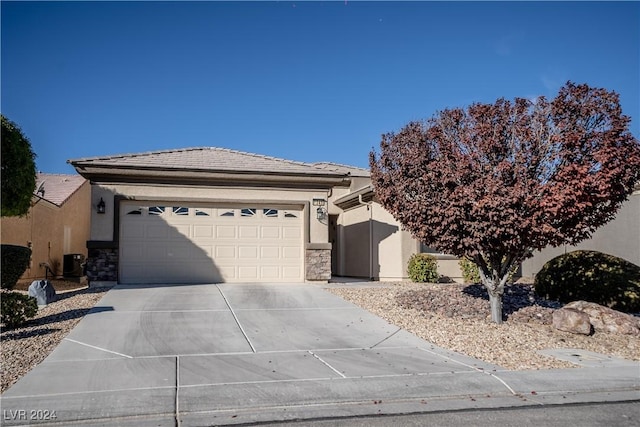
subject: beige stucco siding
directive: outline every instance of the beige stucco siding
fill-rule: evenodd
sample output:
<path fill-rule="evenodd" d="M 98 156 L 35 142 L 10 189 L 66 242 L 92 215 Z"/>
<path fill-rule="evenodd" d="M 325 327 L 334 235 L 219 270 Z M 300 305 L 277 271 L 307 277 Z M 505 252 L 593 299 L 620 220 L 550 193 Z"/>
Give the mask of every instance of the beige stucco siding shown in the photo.
<path fill-rule="evenodd" d="M 109 184 L 93 185 L 92 204 L 93 204 L 91 230 L 91 240 L 108 241 L 114 237 L 114 222 L 113 211 L 116 195 L 135 200 L 184 201 L 214 203 L 227 203 L 239 205 L 246 203 L 260 204 L 271 203 L 282 205 L 288 204 L 302 206 L 305 224 L 305 241 L 313 243 L 326 243 L 328 239 L 328 225 L 317 220 L 316 208 L 311 205 L 314 198 L 327 200 L 327 192 L 315 190 L 285 189 L 222 187 L 205 187 Z M 106 214 L 97 214 L 95 208 L 101 197 L 106 202 Z"/>
<path fill-rule="evenodd" d="M 31 242 L 32 254 L 30 266 L 24 274 L 21 279 L 43 279 L 45 275 L 45 268 L 40 266 L 43 262 L 49 264 L 55 275 L 62 275 L 64 255 L 69 254 L 78 254 L 87 255 L 86 242 L 89 238 L 90 204 L 90 185 L 86 181 L 61 207 L 40 198 L 34 198 L 32 207 L 25 217 L 10 217 L 2 218 L 1 231 L 1 240 L 3 244 L 11 244 L 23 246 L 28 246 Z"/>
<path fill-rule="evenodd" d="M 408 260 L 412 254 L 418 251 L 418 243 L 405 231 L 401 230 L 399 225 L 394 219 L 380 204 L 374 202 L 367 206 L 363 205 L 343 212 L 339 217 L 337 222 L 339 238 L 337 273 L 342 276 L 372 278 L 382 280 L 401 280 L 407 277 L 406 268 Z"/>
<path fill-rule="evenodd" d="M 546 262 L 559 255 L 576 250 L 594 250 L 619 257 L 640 265 L 640 192 L 635 192 L 620 209 L 615 219 L 596 231 L 591 238 L 576 246 L 563 246 L 554 248 L 550 247 L 535 253 L 534 257 L 524 261 L 522 267 L 522 274 L 526 277 L 534 276 L 543 267 Z"/>

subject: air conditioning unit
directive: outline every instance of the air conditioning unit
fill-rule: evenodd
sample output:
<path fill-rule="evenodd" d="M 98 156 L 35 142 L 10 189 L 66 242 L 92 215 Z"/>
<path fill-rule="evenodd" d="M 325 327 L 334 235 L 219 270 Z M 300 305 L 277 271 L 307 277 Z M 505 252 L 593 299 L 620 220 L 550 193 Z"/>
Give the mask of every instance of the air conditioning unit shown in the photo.
<path fill-rule="evenodd" d="M 63 261 L 63 275 L 67 277 L 80 277 L 84 275 L 83 269 L 83 265 L 86 257 L 82 254 L 65 254 Z"/>

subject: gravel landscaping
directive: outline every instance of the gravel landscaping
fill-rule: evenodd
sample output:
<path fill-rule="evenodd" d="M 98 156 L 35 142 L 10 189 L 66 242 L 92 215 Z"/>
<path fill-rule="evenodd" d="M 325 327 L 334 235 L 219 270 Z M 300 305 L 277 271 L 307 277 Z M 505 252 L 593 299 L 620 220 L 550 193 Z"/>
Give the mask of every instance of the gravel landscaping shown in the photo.
<path fill-rule="evenodd" d="M 577 348 L 627 359 L 640 361 L 640 337 L 597 332 L 590 336 L 576 335 L 555 330 L 551 325 L 552 312 L 563 304 L 537 299 L 528 285 L 516 285 L 508 287 L 504 300 L 504 310 L 507 320 L 501 325 L 492 324 L 489 317 L 489 302 L 482 287 L 450 284 L 378 283 L 367 284 L 330 284 L 329 291 L 439 346 L 513 370 L 561 368 L 575 368 L 573 364 L 537 354 L 538 350 L 553 348 Z M 1 392 L 3 392 L 43 360 L 110 288 L 86 288 L 74 289 L 78 284 L 54 284 L 59 296 L 56 301 L 39 309 L 37 316 L 23 328 L 1 331 Z"/>
<path fill-rule="evenodd" d="M 537 298 L 529 284 L 520 284 L 507 287 L 503 301 L 506 320 L 501 326 L 491 322 L 489 302 L 484 289 L 478 285 L 395 283 L 372 286 L 331 284 L 329 291 L 436 345 L 512 370 L 563 368 L 576 368 L 574 364 L 538 354 L 538 350 L 560 348 L 582 349 L 625 359 L 640 361 L 640 337 L 597 332 L 590 336 L 578 335 L 556 330 L 551 325 L 553 311 L 564 304 Z"/>
<path fill-rule="evenodd" d="M 36 317 L 30 320 L 24 327 L 6 330 L 3 326 L 0 336 L 0 355 L 1 377 L 0 392 L 3 392 L 16 382 L 44 359 L 99 300 L 110 288 L 89 288 L 85 287 L 78 289 L 78 283 L 53 283 L 58 295 L 56 301 L 38 309 Z M 20 285 L 15 288 L 20 290 Z"/>

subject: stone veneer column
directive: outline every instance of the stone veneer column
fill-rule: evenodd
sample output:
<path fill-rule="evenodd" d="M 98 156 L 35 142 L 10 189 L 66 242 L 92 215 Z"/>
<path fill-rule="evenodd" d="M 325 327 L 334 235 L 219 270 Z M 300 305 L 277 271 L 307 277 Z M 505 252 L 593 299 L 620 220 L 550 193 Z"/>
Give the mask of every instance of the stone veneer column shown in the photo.
<path fill-rule="evenodd" d="M 331 278 L 331 243 L 308 243 L 305 253 L 306 280 L 311 281 L 329 281 Z"/>
<path fill-rule="evenodd" d="M 88 257 L 86 263 L 86 275 L 89 282 L 93 281 L 108 282 L 114 282 L 118 280 L 118 248 L 93 248 L 88 251 Z"/>

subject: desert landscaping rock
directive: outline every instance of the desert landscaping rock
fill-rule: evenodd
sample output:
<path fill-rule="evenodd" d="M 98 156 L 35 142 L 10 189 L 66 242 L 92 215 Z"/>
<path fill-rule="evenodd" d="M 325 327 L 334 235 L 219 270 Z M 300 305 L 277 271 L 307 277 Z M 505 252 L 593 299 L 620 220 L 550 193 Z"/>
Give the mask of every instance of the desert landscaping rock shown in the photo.
<path fill-rule="evenodd" d="M 630 360 L 640 361 L 640 337 L 596 331 L 592 336 L 579 335 L 555 330 L 552 325 L 552 314 L 563 305 L 557 302 L 542 300 L 533 294 L 532 286 L 527 284 L 508 286 L 504 293 L 506 321 L 500 325 L 490 322 L 488 298 L 479 285 L 439 284 L 421 284 L 402 282 L 368 287 L 333 284 L 329 291 L 439 346 L 512 370 L 549 369 L 554 368 L 576 368 L 578 365 L 536 353 L 540 350 L 562 348 L 576 348 Z"/>
<path fill-rule="evenodd" d="M 585 313 L 579 310 L 572 308 L 563 307 L 563 308 L 556 310 L 553 314 L 553 327 L 559 330 L 576 334 L 590 335 L 592 331 L 592 326 L 589 320 L 589 316 Z"/>
<path fill-rule="evenodd" d="M 640 319 L 625 313 L 620 312 L 604 306 L 595 303 L 584 301 L 575 301 L 565 305 L 564 309 L 575 309 L 588 315 L 591 325 L 598 331 L 620 334 L 624 334 L 640 336 Z"/>
<path fill-rule="evenodd" d="M 30 320 L 24 327 L 13 329 L 7 329 L 3 326 L 0 336 L 1 343 L 0 348 L 1 380 L 0 389 L 2 393 L 44 359 L 98 301 L 109 288 L 85 288 L 78 290 L 58 293 L 57 300 L 39 309 L 35 318 Z"/>
<path fill-rule="evenodd" d="M 50 303 L 55 301 L 56 297 L 56 292 L 52 284 L 47 280 L 36 281 L 38 280 L 32 282 L 28 289 L 29 296 L 36 298 L 38 306 L 45 306 Z"/>

